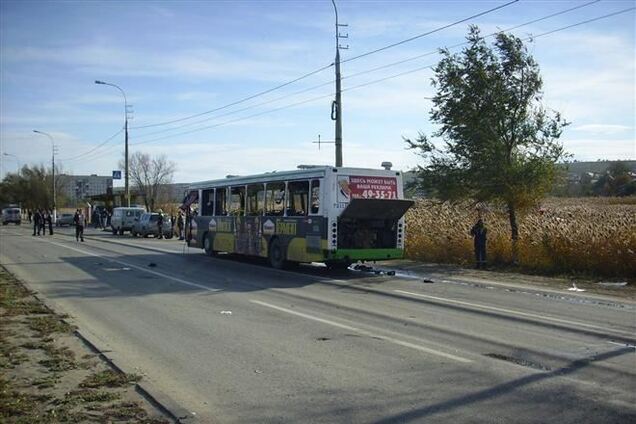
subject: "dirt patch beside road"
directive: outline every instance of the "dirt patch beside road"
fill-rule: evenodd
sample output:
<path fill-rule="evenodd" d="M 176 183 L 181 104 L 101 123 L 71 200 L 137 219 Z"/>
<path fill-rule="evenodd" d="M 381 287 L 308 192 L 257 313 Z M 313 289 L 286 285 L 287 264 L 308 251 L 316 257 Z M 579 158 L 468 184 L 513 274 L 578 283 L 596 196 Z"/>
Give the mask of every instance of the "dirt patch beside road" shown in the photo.
<path fill-rule="evenodd" d="M 170 423 L 165 417 L 135 390 L 134 385 L 140 376 L 121 373 L 113 369 L 78 338 L 74 333 L 74 328 L 65 321 L 65 317 L 51 311 L 5 269 L 0 266 L 0 372 L 0 421 L 10 423 L 85 423 L 89 422 L 112 423 Z"/>

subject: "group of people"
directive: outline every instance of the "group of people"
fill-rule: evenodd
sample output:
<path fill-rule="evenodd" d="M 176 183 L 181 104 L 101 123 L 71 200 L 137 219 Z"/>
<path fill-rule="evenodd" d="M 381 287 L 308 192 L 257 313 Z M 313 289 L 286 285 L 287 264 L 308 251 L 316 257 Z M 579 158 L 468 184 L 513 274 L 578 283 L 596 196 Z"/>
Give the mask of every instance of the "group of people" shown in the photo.
<path fill-rule="evenodd" d="M 49 235 L 53 235 L 53 213 L 51 210 L 43 209 L 38 209 L 32 213 L 29 210 L 29 222 L 33 222 L 33 236 L 47 235 L 46 234 L 47 225 L 49 231 Z"/>
<path fill-rule="evenodd" d="M 99 209 L 94 209 L 92 216 L 92 222 L 95 228 L 100 228 L 104 230 L 110 227 L 111 223 L 112 214 L 104 208 Z"/>

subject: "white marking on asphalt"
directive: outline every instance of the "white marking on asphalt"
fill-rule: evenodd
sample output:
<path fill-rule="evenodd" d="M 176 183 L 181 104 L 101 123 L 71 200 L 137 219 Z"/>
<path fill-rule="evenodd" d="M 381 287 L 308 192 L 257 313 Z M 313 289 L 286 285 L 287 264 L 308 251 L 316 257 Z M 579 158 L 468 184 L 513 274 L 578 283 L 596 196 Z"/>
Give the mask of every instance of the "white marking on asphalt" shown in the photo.
<path fill-rule="evenodd" d="M 375 333 L 362 329 L 344 324 L 339 323 L 304 313 L 295 311 L 257 300 L 250 300 L 250 302 L 266 307 L 297 316 L 339 328 L 354 332 L 359 334 L 384 340 L 394 344 L 414 349 L 419 351 L 464 363 L 469 363 L 473 362 L 472 360 L 450 354 L 429 348 L 416 344 L 404 341 L 391 337 Z"/>
<path fill-rule="evenodd" d="M 616 342 L 608 341 L 609 344 L 611 344 L 623 347 L 631 348 L 636 349 L 636 345 L 632 345 L 624 343 L 620 343 Z"/>
<path fill-rule="evenodd" d="M 165 274 L 155 271 L 123 261 L 104 256 L 88 251 L 48 240 L 44 240 L 49 243 L 55 245 L 84 254 L 100 258 L 128 267 L 164 278 L 186 285 L 199 288 L 211 292 L 216 292 L 220 290 L 195 283 L 176 277 Z"/>
<path fill-rule="evenodd" d="M 535 318 L 542 320 L 557 322 L 577 326 L 592 328 L 599 330 L 625 333 L 624 331 L 605 328 L 607 327 L 598 326 L 581 322 L 561 319 L 553 317 L 523 312 L 509 309 L 490 306 L 451 299 L 421 294 L 400 290 L 393 290 L 396 292 L 412 296 L 435 300 L 448 303 L 469 306 L 471 307 L 500 312 L 521 316 Z"/>

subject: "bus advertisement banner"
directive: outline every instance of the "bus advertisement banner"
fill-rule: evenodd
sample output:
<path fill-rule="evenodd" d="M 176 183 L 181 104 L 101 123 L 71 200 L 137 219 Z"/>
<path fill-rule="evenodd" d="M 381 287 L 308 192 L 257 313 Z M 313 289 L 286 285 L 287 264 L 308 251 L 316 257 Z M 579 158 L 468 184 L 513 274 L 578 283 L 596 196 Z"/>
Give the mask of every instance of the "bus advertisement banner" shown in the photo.
<path fill-rule="evenodd" d="M 397 199 L 398 190 L 397 189 L 397 178 L 393 177 L 357 176 L 338 176 L 338 202 L 347 202 L 353 199 Z"/>

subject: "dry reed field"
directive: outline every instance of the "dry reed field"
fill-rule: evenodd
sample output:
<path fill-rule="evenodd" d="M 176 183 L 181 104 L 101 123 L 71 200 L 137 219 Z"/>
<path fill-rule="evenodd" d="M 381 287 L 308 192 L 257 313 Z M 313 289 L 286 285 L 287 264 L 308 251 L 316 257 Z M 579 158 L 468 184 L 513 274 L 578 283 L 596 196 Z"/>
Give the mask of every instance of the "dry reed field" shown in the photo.
<path fill-rule="evenodd" d="M 518 216 L 520 238 L 518 244 L 518 264 L 521 269 L 545 274 L 583 274 L 595 277 L 608 277 L 636 279 L 636 198 L 547 198 L 542 205 Z M 472 265 L 474 261 L 472 239 L 469 233 L 478 216 L 474 203 L 467 202 L 455 204 L 437 202 L 430 200 L 419 200 L 407 214 L 407 258 L 430 262 Z M 494 266 L 511 264 L 512 258 L 509 221 L 505 209 L 491 206 L 481 212 L 488 231 L 487 255 L 489 264 Z"/>

